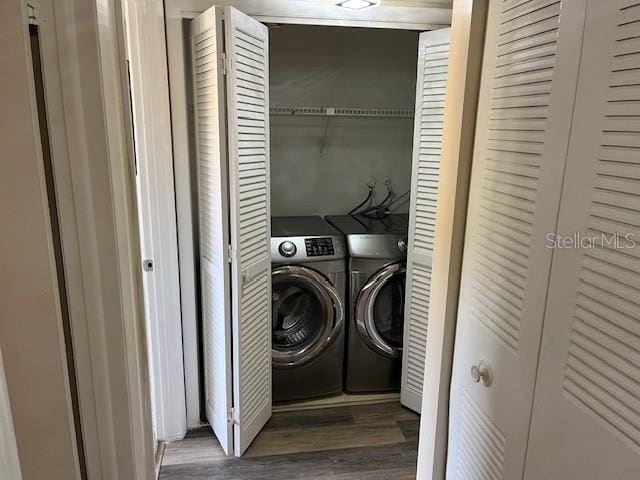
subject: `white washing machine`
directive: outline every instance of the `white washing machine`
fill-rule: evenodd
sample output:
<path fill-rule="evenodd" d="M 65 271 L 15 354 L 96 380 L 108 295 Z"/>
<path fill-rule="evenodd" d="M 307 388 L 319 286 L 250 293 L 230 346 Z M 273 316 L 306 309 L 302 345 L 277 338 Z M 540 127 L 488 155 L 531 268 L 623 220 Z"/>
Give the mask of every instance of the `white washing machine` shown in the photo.
<path fill-rule="evenodd" d="M 349 257 L 349 316 L 347 324 L 347 352 L 345 389 L 352 393 L 394 391 L 400 390 L 404 317 L 408 215 L 393 214 L 382 218 L 369 218 L 361 216 L 326 216 L 327 220 L 339 229 L 345 236 Z"/>
<path fill-rule="evenodd" d="M 272 235 L 271 241 L 273 330 L 272 335 L 273 396 L 275 402 L 306 399 L 340 393 L 343 389 L 343 365 L 344 351 L 346 275 L 346 252 L 343 235 L 319 216 L 309 217 L 271 217 Z"/>

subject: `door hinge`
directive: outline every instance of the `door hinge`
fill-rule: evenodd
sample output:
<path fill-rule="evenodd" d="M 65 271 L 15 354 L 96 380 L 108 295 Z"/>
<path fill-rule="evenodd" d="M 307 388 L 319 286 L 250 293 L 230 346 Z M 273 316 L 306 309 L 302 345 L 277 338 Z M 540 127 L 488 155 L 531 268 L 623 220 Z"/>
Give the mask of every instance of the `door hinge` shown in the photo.
<path fill-rule="evenodd" d="M 230 70 L 230 63 L 229 58 L 226 53 L 227 52 L 222 52 L 222 65 L 223 75 L 227 75 L 228 70 Z"/>
<path fill-rule="evenodd" d="M 232 263 L 233 255 L 234 257 L 233 246 L 230 244 L 229 243 L 227 248 L 228 254 L 227 259 L 228 263 Z"/>
<path fill-rule="evenodd" d="M 236 422 L 236 418 L 235 417 L 236 411 L 235 407 L 231 407 L 228 412 L 228 423 L 234 423 Z"/>
<path fill-rule="evenodd" d="M 38 23 L 36 15 L 36 7 L 31 3 L 27 1 L 26 4 L 27 6 L 28 24 L 33 25 L 38 25 Z"/>

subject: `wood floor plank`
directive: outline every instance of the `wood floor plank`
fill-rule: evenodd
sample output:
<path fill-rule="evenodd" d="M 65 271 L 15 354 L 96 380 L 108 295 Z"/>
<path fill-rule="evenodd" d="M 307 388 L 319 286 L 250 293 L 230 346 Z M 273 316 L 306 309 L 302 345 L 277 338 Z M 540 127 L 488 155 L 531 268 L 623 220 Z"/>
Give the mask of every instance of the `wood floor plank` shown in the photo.
<path fill-rule="evenodd" d="M 413 419 L 411 420 L 402 420 L 397 422 L 407 441 L 412 442 L 418 442 L 419 426 L 419 419 Z"/>
<path fill-rule="evenodd" d="M 207 463 L 213 462 L 227 458 L 224 452 L 221 448 L 216 438 L 209 434 L 209 436 L 188 437 L 182 440 L 169 443 L 165 450 L 163 460 L 163 465 Z"/>
<path fill-rule="evenodd" d="M 418 416 L 395 402 L 389 404 L 336 407 L 275 414 L 267 427 L 262 431 L 242 458 L 227 457 L 208 427 L 189 433 L 185 439 L 167 445 L 160 476 L 161 480 L 358 480 L 403 480 L 414 479 L 416 474 Z"/>
<path fill-rule="evenodd" d="M 344 425 L 274 431 L 264 431 L 256 438 L 245 454 L 247 458 L 261 456 L 329 450 L 404 442 L 405 438 L 399 426 L 394 422 L 376 424 Z"/>
<path fill-rule="evenodd" d="M 350 473 L 324 476 L 310 477 L 314 479 L 331 480 L 415 480 L 416 476 L 416 466 L 415 466 L 373 471 L 364 471 L 355 473 L 353 472 Z"/>
<path fill-rule="evenodd" d="M 328 426 L 350 425 L 354 424 L 354 420 L 348 407 L 333 407 L 327 408 L 306 410 L 282 412 L 274 413 L 272 417 L 265 426 L 263 431 Z"/>
<path fill-rule="evenodd" d="M 186 435 L 185 438 L 205 437 L 211 437 L 213 434 L 210 425 L 206 425 L 195 429 L 189 430 Z"/>
<path fill-rule="evenodd" d="M 356 424 L 367 423 L 372 423 L 392 421 L 393 422 L 405 420 L 413 420 L 419 418 L 417 414 L 399 404 L 399 402 L 385 403 L 364 405 L 350 406 L 349 408 Z"/>
<path fill-rule="evenodd" d="M 312 452 L 254 458 L 238 458 L 230 457 L 226 460 L 214 463 L 170 465 L 162 468 L 160 480 L 291 480 L 330 479 L 334 480 L 381 479 L 414 479 L 418 452 L 415 447 L 406 443 L 361 447 L 319 452 Z"/>

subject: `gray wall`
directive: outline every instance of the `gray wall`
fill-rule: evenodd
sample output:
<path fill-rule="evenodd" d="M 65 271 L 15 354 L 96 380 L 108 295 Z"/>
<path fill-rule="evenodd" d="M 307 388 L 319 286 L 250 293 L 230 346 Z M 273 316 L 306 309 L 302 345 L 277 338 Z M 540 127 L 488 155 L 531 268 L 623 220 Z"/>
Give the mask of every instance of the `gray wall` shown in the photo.
<path fill-rule="evenodd" d="M 413 119 L 271 116 L 271 201 L 272 215 L 307 215 L 344 214 L 365 198 L 367 192 L 366 181 L 369 176 L 378 178 L 378 200 L 387 194 L 382 178 L 391 177 L 395 193 L 402 194 L 410 188 Z M 307 106 L 414 108 L 418 32 L 389 30 L 285 25 L 270 27 L 270 106 Z M 406 204 L 397 211 L 406 212 L 408 208 Z"/>

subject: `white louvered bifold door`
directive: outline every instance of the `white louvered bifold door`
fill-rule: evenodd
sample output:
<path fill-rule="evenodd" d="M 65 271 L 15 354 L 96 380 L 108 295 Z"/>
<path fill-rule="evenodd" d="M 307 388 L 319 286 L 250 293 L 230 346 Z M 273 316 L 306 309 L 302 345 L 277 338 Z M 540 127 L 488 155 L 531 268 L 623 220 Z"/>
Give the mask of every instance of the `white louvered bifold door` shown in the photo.
<path fill-rule="evenodd" d="M 233 453 L 233 441 L 231 415 L 232 400 L 231 321 L 231 305 L 228 248 L 229 243 L 227 159 L 226 152 L 224 79 L 222 10 L 215 7 L 208 10 L 192 21 L 191 33 L 194 91 L 194 107 L 196 129 L 199 212 L 201 289 L 205 394 L 205 410 L 207 419 L 226 454 Z"/>
<path fill-rule="evenodd" d="M 591 480 L 640 478 L 640 247 L 636 242 L 640 241 L 640 0 L 611 0 L 588 2 L 577 97 L 557 234 L 568 236 L 567 240 L 554 239 L 565 248 L 555 248 L 545 319 L 525 478 L 530 480 L 545 479 Z M 582 248 L 570 248 L 579 237 Z"/>
<path fill-rule="evenodd" d="M 234 442 L 236 455 L 241 455 L 270 417 L 272 403 L 271 380 L 271 282 L 270 227 L 268 66 L 269 60 L 267 27 L 228 6 L 225 11 L 226 51 L 228 62 L 227 90 L 231 243 L 233 248 L 232 267 L 234 398 Z"/>
<path fill-rule="evenodd" d="M 421 33 L 419 42 L 414 137 L 408 253 L 407 258 L 406 292 L 401 391 L 401 403 L 417 412 L 421 410 L 430 291 L 432 259 L 434 241 L 436 209 L 440 163 L 445 92 L 447 75 L 450 38 L 450 28 Z"/>
<path fill-rule="evenodd" d="M 522 479 L 523 474 L 536 371 L 552 254 L 545 244 L 547 233 L 555 231 L 576 88 L 584 14 L 584 2 L 579 0 L 503 0 L 490 2 L 479 101 L 459 304 L 451 391 L 447 478 L 470 480 Z M 474 382 L 470 369 L 482 363 L 488 364 L 492 372 L 492 383 Z"/>

